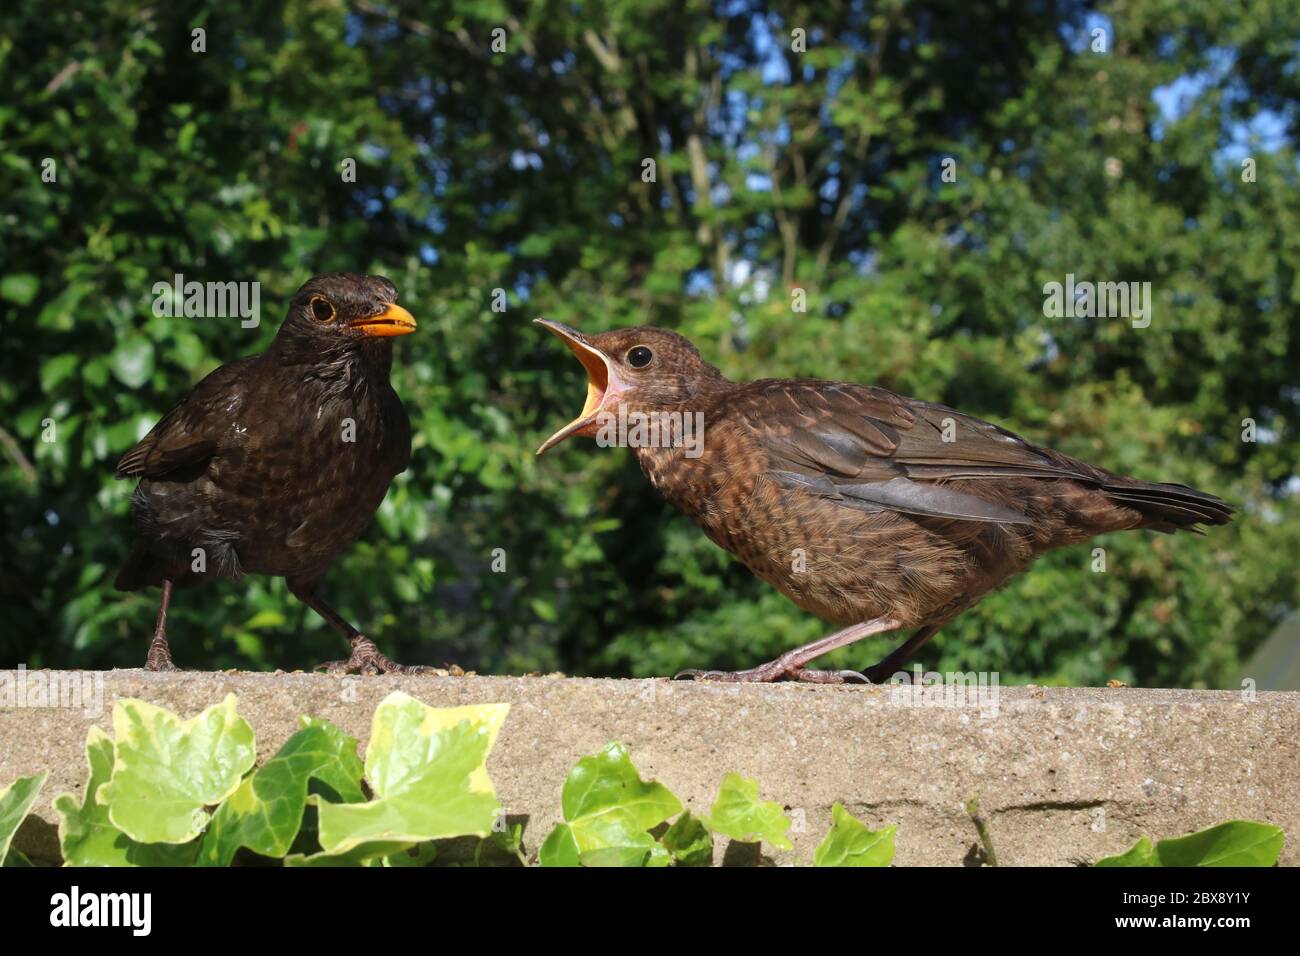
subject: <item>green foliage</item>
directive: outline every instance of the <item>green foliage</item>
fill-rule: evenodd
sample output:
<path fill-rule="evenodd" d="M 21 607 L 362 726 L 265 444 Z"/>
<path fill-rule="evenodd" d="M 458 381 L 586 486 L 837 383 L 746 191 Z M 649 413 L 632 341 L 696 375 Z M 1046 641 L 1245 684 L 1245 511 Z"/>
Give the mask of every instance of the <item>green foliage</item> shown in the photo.
<path fill-rule="evenodd" d="M 233 694 L 189 721 L 138 700 L 119 700 L 114 716 L 115 740 L 92 725 L 87 737 L 88 780 L 81 801 L 66 793 L 55 799 L 63 863 L 74 866 L 228 866 L 241 858 L 279 861 L 291 867 L 362 866 L 496 865 L 483 854 L 527 866 L 522 825 L 503 820 L 485 765 L 509 710 L 508 703 L 436 709 L 395 690 L 375 710 L 364 768 L 357 756 L 357 741 L 326 721 L 302 717 L 302 728 L 256 771 L 240 773 L 211 816 L 189 811 L 202 831 L 184 843 L 174 838 L 188 795 L 177 797 L 173 771 L 158 762 L 162 753 L 189 755 L 182 762 L 198 781 L 221 780 L 242 751 L 230 749 L 229 739 L 242 740 L 247 725 L 236 714 Z M 599 753 L 581 758 L 564 781 L 561 797 L 562 820 L 543 841 L 535 861 L 544 867 L 624 867 L 709 866 L 713 860 L 714 834 L 744 843 L 765 842 L 782 851 L 793 847 L 785 833 L 792 825 L 777 803 L 759 800 L 757 782 L 728 772 L 708 816 L 696 819 L 664 784 L 643 780 L 624 745 L 612 742 Z M 1248 821 L 1233 821 L 1185 837 L 1152 844 L 1145 837 L 1123 855 L 1100 860 L 1096 866 L 1273 866 L 1284 844 L 1280 827 Z M 890 866 L 894 856 L 894 825 L 873 832 L 836 802 L 830 828 L 813 855 L 814 867 Z M 21 778 L 0 793 L 0 862 L 7 866 L 31 865 L 8 846 L 46 780 L 43 775 Z M 173 808 L 150 830 L 124 811 L 129 803 Z M 444 851 L 460 837 L 479 837 L 471 859 L 444 858 Z M 201 742 L 210 746 L 206 760 L 191 756 Z M 122 819 L 136 826 L 132 835 L 124 831 Z"/>
<path fill-rule="evenodd" d="M 192 841 L 208 824 L 207 806 L 219 804 L 238 789 L 243 774 L 252 767 L 256 757 L 253 729 L 235 713 L 235 696 L 230 693 L 220 705 L 214 705 L 186 722 L 164 709 L 140 700 L 122 700 L 115 703 L 113 715 L 115 757 L 112 774 L 97 795 L 108 806 L 110 822 L 135 842 L 181 844 Z"/>
<path fill-rule="evenodd" d="M 1096 4 L 975 4 L 936 0 L 871 4 L 639 3 L 513 4 L 508 52 L 487 52 L 500 6 L 470 2 L 342 4 L 108 0 L 61 19 L 35 0 L 16 0 L 0 9 L 1 163 L 0 536 L 0 661 L 59 667 L 138 666 L 147 645 L 157 593 L 117 594 L 111 582 L 128 549 L 128 484 L 111 478 L 116 459 L 205 372 L 268 344 L 291 292 L 312 273 L 344 268 L 389 274 L 421 326 L 398 344 L 393 383 L 413 415 L 415 452 L 368 533 L 324 580 L 326 597 L 397 657 L 492 671 L 636 675 L 755 664 L 825 631 L 666 508 L 626 452 L 575 441 L 538 462 L 531 451 L 581 403 L 581 371 L 530 319 L 541 314 L 591 330 L 648 322 L 682 330 L 733 379 L 803 374 L 875 383 L 956 406 L 1108 468 L 1199 486 L 1243 505 L 1238 521 L 1207 536 L 1107 535 L 1107 573 L 1092 573 L 1087 548 L 1062 549 L 952 623 L 923 653 L 928 668 L 1002 671 L 1003 681 L 1231 687 L 1246 656 L 1300 601 L 1300 535 L 1297 308 L 1300 272 L 1294 3 L 1142 0 L 1104 5 L 1115 43 L 1103 56 L 1076 40 Z M 338 656 L 340 642 L 277 581 L 255 578 L 178 593 L 170 611 L 174 650 L 182 666 L 296 669 Z M 1042 285 L 1065 277 L 1153 282 L 1152 325 L 1045 318 Z M 153 316 L 151 286 L 179 272 L 199 281 L 261 281 L 263 323 Z M 861 668 L 885 650 L 881 641 L 838 652 L 827 666 Z M 1167 112 L 1155 94 L 1190 77 L 1184 108 Z M 1274 137 L 1247 132 L 1264 105 L 1283 118 Z M 789 26 L 815 23 L 806 55 L 788 51 Z M 207 29 L 207 53 L 190 51 L 193 25 Z M 1242 442 L 1242 419 L 1255 419 L 1262 439 Z M 342 159 L 357 160 L 357 183 L 341 182 Z M 807 291 L 808 312 L 791 311 L 792 289 Z M 645 156 L 658 160 L 654 184 L 639 176 Z M 1258 164 L 1253 184 L 1240 179 L 1246 153 Z M 938 175 L 945 156 L 956 159 L 956 183 Z M 507 312 L 490 310 L 496 288 L 508 293 Z M 490 570 L 496 548 L 508 557 L 504 574 Z"/>
<path fill-rule="evenodd" d="M 508 703 L 436 709 L 395 690 L 376 708 L 366 753 L 365 778 L 375 798 L 365 803 L 332 802 L 316 798 L 319 816 L 319 841 L 327 854 L 350 854 L 367 843 L 406 846 L 433 840 L 466 835 L 487 836 L 500 809 L 484 765 L 509 710 Z"/>
<path fill-rule="evenodd" d="M 39 793 L 49 772 L 44 772 L 33 776 L 20 778 L 0 792 L 0 865 L 9 865 L 10 846 L 14 834 L 24 819 Z M 22 857 L 15 852 L 16 861 Z"/>
<path fill-rule="evenodd" d="M 1161 865 L 1153 844 L 1148 837 L 1141 837 L 1130 849 L 1119 855 L 1103 858 L 1093 865 L 1099 867 L 1157 867 Z"/>
<path fill-rule="evenodd" d="M 544 866 L 614 865 L 619 866 L 665 865 L 671 861 L 671 852 L 659 844 L 649 831 L 681 811 L 682 803 L 662 784 L 642 780 L 623 744 L 612 743 L 598 754 L 582 758 L 566 778 L 562 794 L 563 823 L 557 825 L 540 848 L 539 861 Z"/>
<path fill-rule="evenodd" d="M 774 802 L 760 800 L 758 782 L 730 772 L 724 776 L 718 796 L 705 822 L 712 830 L 742 842 L 766 842 L 778 849 L 789 850 L 792 845 L 786 834 L 792 823 L 784 814 L 780 805 Z"/>
<path fill-rule="evenodd" d="M 303 728 L 292 736 L 272 759 L 242 781 L 239 786 L 221 805 L 205 831 L 198 855 L 199 865 L 228 866 L 241 846 L 267 857 L 286 856 L 298 832 L 307 801 L 309 785 L 313 780 L 329 788 L 336 803 L 361 803 L 366 799 L 359 785 L 363 771 L 356 753 L 357 741 L 329 723 L 303 717 Z"/>
<path fill-rule="evenodd" d="M 234 694 L 188 721 L 142 700 L 121 700 L 114 706 L 114 739 L 92 726 L 87 739 L 89 778 L 81 801 L 66 793 L 56 799 L 61 851 L 66 864 L 88 866 L 228 866 L 243 849 L 293 866 L 426 865 L 436 857 L 435 839 L 489 834 L 499 810 L 484 764 L 510 706 L 498 704 L 436 709 L 395 691 L 376 708 L 364 768 L 357 754 L 357 741 L 328 722 L 303 716 L 302 727 L 264 765 L 248 774 L 255 753 L 253 731 L 236 713 Z M 12 834 L 33 800 L 42 778 L 23 778 L 0 798 L 0 850 Z M 210 819 L 203 807 L 217 805 Z"/>
<path fill-rule="evenodd" d="M 1284 843 L 1284 833 L 1280 827 L 1254 821 L 1234 820 L 1179 838 L 1161 840 L 1153 846 L 1148 838 L 1142 837 L 1125 853 L 1100 860 L 1094 865 L 1100 867 L 1269 867 L 1277 865 Z"/>
<path fill-rule="evenodd" d="M 832 825 L 825 838 L 815 851 L 814 867 L 887 867 L 893 862 L 896 826 L 888 826 L 876 831 L 872 831 L 846 811 L 842 804 L 837 803 L 832 806 Z"/>
<path fill-rule="evenodd" d="M 199 846 L 195 843 L 177 845 L 162 843 L 151 844 L 134 841 L 113 824 L 109 816 L 109 806 L 101 796 L 101 788 L 112 778 L 115 762 L 114 740 L 95 726 L 89 729 L 86 747 L 89 775 L 81 803 L 70 794 L 62 794 L 53 803 L 59 815 L 60 850 L 65 864 L 73 866 L 185 866 L 193 863 Z"/>
<path fill-rule="evenodd" d="M 709 827 L 686 811 L 673 823 L 663 835 L 661 842 L 663 846 L 671 855 L 678 866 L 708 866 L 712 864 L 713 840 Z"/>

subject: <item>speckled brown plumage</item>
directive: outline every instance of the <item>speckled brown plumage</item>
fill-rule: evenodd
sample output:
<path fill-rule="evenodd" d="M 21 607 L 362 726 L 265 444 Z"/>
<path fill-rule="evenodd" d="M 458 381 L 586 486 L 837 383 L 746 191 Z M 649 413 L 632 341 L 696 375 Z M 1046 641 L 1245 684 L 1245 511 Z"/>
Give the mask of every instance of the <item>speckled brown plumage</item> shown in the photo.
<path fill-rule="evenodd" d="M 670 503 L 694 520 L 709 537 L 801 607 L 846 630 L 753 670 L 735 673 L 687 672 L 722 679 L 797 679 L 835 681 L 858 675 L 808 671 L 805 666 L 816 654 L 887 629 L 916 628 L 914 637 L 866 673 L 876 682 L 888 676 L 944 624 L 1048 550 L 1086 540 L 1103 532 L 1139 528 L 1168 532 L 1226 523 L 1233 510 L 1218 498 L 1180 485 L 1147 482 L 1117 475 L 1025 440 L 1001 428 L 946 407 L 900 396 L 882 388 L 809 379 L 733 383 L 702 359 L 692 343 L 666 330 L 642 327 L 589 336 L 546 322 L 580 357 L 601 390 L 603 411 L 700 412 L 705 426 L 702 456 L 689 458 L 686 447 L 636 447 L 642 470 Z M 628 361 L 637 348 L 653 357 L 639 368 Z M 573 423 L 567 434 L 593 434 L 594 428 Z"/>
<path fill-rule="evenodd" d="M 160 584 L 164 593 L 146 667 L 173 669 L 165 633 L 166 612 L 173 588 L 191 587 L 214 578 L 236 580 L 246 574 L 283 576 L 292 591 L 353 643 L 353 659 L 325 666 L 335 670 L 401 670 L 316 596 L 316 582 L 371 521 L 393 478 L 408 466 L 411 440 L 408 416 L 389 382 L 393 336 L 413 330 L 415 320 L 395 303 L 397 291 L 387 278 L 333 273 L 313 278 L 297 292 L 273 343 L 265 353 L 231 362 L 208 375 L 119 461 L 116 477 L 140 479 L 131 503 L 138 541 L 116 580 L 123 591 Z"/>

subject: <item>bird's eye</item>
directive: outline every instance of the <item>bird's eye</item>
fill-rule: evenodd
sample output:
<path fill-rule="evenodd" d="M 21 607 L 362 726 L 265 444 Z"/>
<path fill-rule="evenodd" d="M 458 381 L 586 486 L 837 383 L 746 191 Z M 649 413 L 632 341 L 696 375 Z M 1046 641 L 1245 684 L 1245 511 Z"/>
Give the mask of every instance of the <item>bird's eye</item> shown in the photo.
<path fill-rule="evenodd" d="M 322 323 L 330 321 L 334 316 L 335 312 L 331 303 L 323 297 L 316 296 L 311 298 L 309 304 L 314 318 Z"/>
<path fill-rule="evenodd" d="M 637 346 L 628 351 L 626 359 L 629 365 L 635 368 L 643 368 L 650 364 L 653 358 L 653 353 L 648 347 L 642 346 Z"/>

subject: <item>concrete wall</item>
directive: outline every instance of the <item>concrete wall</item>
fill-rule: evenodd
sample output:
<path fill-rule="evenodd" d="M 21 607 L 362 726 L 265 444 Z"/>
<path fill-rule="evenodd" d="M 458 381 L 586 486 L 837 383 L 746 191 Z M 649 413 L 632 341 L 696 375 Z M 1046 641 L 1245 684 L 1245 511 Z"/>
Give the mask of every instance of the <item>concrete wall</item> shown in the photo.
<path fill-rule="evenodd" d="M 83 745 L 90 722 L 109 730 L 113 699 L 138 696 L 188 717 L 232 691 L 257 734 L 260 758 L 268 757 L 295 730 L 300 713 L 329 719 L 365 742 L 375 704 L 396 688 L 437 707 L 507 700 L 514 705 L 488 766 L 499 797 L 508 814 L 528 816 L 524 845 L 533 851 L 558 818 L 562 780 L 575 761 L 616 739 L 626 743 L 643 775 L 664 781 L 696 813 L 706 812 L 726 770 L 758 778 L 762 796 L 783 803 L 795 818 L 794 851 L 770 854 L 775 863 L 809 863 L 837 800 L 870 826 L 898 824 L 896 865 L 962 865 L 975 859 L 976 834 L 963 808 L 969 794 L 979 793 L 1002 865 L 1071 865 L 1121 851 L 1141 835 L 1176 836 L 1232 818 L 1254 818 L 1283 826 L 1289 835 L 1281 863 L 1300 863 L 1300 693 L 1261 693 L 1252 701 L 1232 692 L 1127 689 L 1000 688 L 996 706 L 916 707 L 897 702 L 887 687 L 762 686 L 525 677 L 332 677 L 308 674 L 149 673 L 117 670 L 102 675 L 103 709 L 0 706 L 0 787 L 40 769 L 52 771 L 33 818 L 20 830 L 14 845 L 34 858 L 50 858 L 57 845 L 51 801 L 58 792 L 80 792 L 85 776 Z M 0 671 L 0 692 L 17 674 Z"/>

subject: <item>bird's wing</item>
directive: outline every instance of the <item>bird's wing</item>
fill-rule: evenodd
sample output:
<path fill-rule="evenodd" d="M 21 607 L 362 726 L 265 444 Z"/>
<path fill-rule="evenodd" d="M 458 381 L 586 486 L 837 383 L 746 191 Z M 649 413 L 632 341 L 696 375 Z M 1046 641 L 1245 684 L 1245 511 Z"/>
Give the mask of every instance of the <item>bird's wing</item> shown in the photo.
<path fill-rule="evenodd" d="M 755 382 L 737 395 L 729 410 L 740 417 L 769 457 L 768 475 L 783 485 L 865 511 L 887 511 L 986 522 L 1025 524 L 1030 520 L 1010 501 L 991 500 L 959 486 L 963 479 L 1007 477 L 1067 478 L 1096 483 L 1098 475 L 1081 462 L 1035 446 L 1001 428 L 946 407 L 908 399 L 881 388 L 812 380 Z"/>
<path fill-rule="evenodd" d="M 183 400 L 173 408 L 118 462 L 116 478 L 162 478 L 196 474 L 203 470 L 217 451 L 222 434 L 230 429 L 233 413 L 242 396 L 241 378 L 244 368 L 258 357 L 250 357 L 220 367 L 201 380 Z"/>

